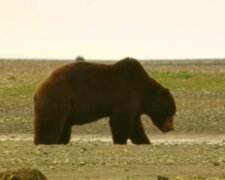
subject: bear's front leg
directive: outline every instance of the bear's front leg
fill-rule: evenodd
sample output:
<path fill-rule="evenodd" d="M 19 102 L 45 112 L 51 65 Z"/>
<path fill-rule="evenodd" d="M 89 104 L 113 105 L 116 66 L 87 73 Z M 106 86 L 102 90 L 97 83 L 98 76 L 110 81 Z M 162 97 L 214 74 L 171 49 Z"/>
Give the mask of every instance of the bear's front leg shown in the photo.
<path fill-rule="evenodd" d="M 117 107 L 117 109 L 115 109 L 110 117 L 110 121 L 109 122 L 112 134 L 114 144 L 127 144 L 127 141 L 129 138 L 134 121 L 135 117 L 135 116 L 130 109 L 122 107 Z"/>
<path fill-rule="evenodd" d="M 145 132 L 141 121 L 139 117 L 135 120 L 131 133 L 130 137 L 130 141 L 131 139 L 132 143 L 137 144 L 151 144 L 151 143 L 148 137 Z"/>
<path fill-rule="evenodd" d="M 129 123 L 125 122 L 124 119 L 120 119 L 120 118 L 118 119 L 110 118 L 110 123 L 109 121 L 110 125 L 111 131 L 114 144 L 127 144 L 127 141 L 129 137 Z"/>

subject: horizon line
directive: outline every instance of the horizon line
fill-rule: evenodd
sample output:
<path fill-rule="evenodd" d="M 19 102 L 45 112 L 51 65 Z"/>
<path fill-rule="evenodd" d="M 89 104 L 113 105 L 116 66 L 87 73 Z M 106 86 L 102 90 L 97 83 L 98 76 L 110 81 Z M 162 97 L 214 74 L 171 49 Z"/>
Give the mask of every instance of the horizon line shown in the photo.
<path fill-rule="evenodd" d="M 225 57 L 213 57 L 215 58 L 209 57 L 204 57 L 198 58 L 200 57 L 186 58 L 137 58 L 129 56 L 127 56 L 123 58 L 129 57 L 142 61 L 192 61 L 196 60 L 200 61 L 205 60 L 225 60 Z M 50 58 L 28 57 L 9 57 L 0 57 L 0 60 L 34 60 L 40 60 L 57 61 L 66 61 L 77 60 L 75 59 L 79 56 L 74 57 L 76 58 Z M 93 61 L 116 61 L 124 59 L 122 58 L 85 58 L 84 56 L 80 56 L 84 58 L 84 60 Z"/>

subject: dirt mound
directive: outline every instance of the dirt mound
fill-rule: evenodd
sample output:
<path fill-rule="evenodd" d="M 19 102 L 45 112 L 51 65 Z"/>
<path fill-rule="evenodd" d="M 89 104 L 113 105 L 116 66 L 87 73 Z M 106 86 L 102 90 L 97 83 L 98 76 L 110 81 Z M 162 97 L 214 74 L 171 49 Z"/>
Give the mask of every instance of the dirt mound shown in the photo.
<path fill-rule="evenodd" d="M 0 180 L 32 180 L 30 179 L 35 180 L 47 180 L 47 179 L 44 174 L 39 171 L 40 170 L 34 169 L 20 169 L 16 171 L 10 171 L 0 172 Z"/>

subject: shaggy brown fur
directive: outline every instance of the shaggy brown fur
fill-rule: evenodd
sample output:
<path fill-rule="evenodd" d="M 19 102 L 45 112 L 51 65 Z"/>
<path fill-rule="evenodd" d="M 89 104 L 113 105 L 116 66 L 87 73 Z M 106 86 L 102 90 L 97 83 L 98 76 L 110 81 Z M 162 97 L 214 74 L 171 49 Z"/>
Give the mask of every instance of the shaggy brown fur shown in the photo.
<path fill-rule="evenodd" d="M 147 73 L 136 59 L 126 58 L 112 65 L 98 64 L 83 62 L 74 62 L 55 69 L 49 77 L 40 84 L 36 91 L 34 98 L 34 113 L 35 111 L 34 126 L 35 133 L 34 144 L 66 144 L 70 141 L 72 125 L 79 125 L 92 122 L 104 117 L 110 116 L 109 124 L 111 129 L 114 144 L 126 144 L 128 139 L 137 144 L 149 144 L 150 142 L 144 131 L 140 118 L 141 114 L 147 114 L 158 128 L 164 132 L 173 130 L 173 119 L 176 109 L 174 100 L 170 92 L 147 74 Z"/>

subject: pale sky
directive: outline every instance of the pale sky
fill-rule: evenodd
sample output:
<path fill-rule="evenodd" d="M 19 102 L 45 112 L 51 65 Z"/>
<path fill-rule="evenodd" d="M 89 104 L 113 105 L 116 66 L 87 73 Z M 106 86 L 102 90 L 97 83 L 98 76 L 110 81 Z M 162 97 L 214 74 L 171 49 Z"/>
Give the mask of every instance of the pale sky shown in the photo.
<path fill-rule="evenodd" d="M 77 56 L 80 55 L 88 59 L 120 59 L 128 56 L 140 59 L 207 58 L 225 58 L 225 0 L 0 0 L 0 58 L 36 58 L 73 59 Z"/>

